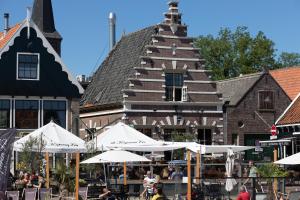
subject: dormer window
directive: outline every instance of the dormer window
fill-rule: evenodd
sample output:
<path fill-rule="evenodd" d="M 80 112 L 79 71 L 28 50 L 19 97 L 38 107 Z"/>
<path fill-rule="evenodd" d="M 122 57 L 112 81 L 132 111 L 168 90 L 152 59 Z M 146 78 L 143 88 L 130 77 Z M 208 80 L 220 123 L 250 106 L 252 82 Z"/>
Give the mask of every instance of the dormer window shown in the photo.
<path fill-rule="evenodd" d="M 37 53 L 17 53 L 17 80 L 39 80 L 39 54 Z"/>

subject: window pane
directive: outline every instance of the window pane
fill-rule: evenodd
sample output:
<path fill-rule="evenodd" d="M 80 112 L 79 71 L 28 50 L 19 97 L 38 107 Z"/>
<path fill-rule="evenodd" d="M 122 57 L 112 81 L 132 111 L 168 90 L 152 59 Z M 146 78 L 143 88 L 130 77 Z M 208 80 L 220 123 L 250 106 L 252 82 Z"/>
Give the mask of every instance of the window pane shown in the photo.
<path fill-rule="evenodd" d="M 174 74 L 174 85 L 177 86 L 183 86 L 183 78 L 182 74 Z"/>
<path fill-rule="evenodd" d="M 182 88 L 175 88 L 175 101 L 181 101 L 182 99 Z"/>
<path fill-rule="evenodd" d="M 173 74 L 169 73 L 165 74 L 166 87 L 167 86 L 173 86 Z"/>
<path fill-rule="evenodd" d="M 32 55 L 34 54 L 29 55 L 25 54 L 19 54 L 18 57 L 18 78 L 23 79 L 37 79 L 38 61 L 38 55 Z"/>
<path fill-rule="evenodd" d="M 173 87 L 167 87 L 166 90 L 166 101 L 173 101 Z"/>
<path fill-rule="evenodd" d="M 10 126 L 10 100 L 0 100 L 0 128 L 2 129 L 9 128 Z"/>
<path fill-rule="evenodd" d="M 39 105 L 37 100 L 16 100 L 15 103 L 16 107 L 15 114 L 15 122 L 16 128 L 21 129 L 34 129 L 38 128 L 38 111 Z"/>
<path fill-rule="evenodd" d="M 44 125 L 48 123 L 52 120 L 64 128 L 66 128 L 66 101 L 54 101 L 46 100 L 43 102 L 44 114 Z"/>

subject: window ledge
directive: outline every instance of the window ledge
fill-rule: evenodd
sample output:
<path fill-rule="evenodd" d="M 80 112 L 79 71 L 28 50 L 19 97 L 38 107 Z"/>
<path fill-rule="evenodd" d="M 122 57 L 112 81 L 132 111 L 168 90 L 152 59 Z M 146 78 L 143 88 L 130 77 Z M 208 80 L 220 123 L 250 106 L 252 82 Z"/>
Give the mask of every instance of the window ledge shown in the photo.
<path fill-rule="evenodd" d="M 259 112 L 275 112 L 275 109 L 258 109 Z"/>

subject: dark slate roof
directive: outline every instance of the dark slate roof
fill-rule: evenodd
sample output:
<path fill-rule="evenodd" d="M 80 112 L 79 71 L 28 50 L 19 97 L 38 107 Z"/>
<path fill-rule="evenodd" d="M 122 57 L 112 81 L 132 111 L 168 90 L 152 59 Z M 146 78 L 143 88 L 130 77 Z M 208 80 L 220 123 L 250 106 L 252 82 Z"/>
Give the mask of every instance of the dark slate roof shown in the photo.
<path fill-rule="evenodd" d="M 140 56 L 146 56 L 146 45 L 150 43 L 152 38 L 151 36 L 154 32 L 155 26 L 149 27 L 122 37 L 121 39 L 112 50 L 94 74 L 91 82 L 86 89 L 81 101 L 81 105 L 85 106 L 90 105 L 118 104 L 122 103 L 123 99 L 122 89 L 127 88 L 129 84 L 128 79 L 129 77 L 133 77 L 135 72 L 134 67 L 140 66 L 141 61 Z"/>
<path fill-rule="evenodd" d="M 52 38 L 62 39 L 62 38 L 58 32 L 56 31 L 55 26 L 53 14 L 53 12 L 51 0 L 35 0 L 34 2 L 32 14 L 31 18 L 43 33 L 45 35 L 44 36 Z"/>
<path fill-rule="evenodd" d="M 238 77 L 230 79 L 219 81 L 217 83 L 217 91 L 221 93 L 224 101 L 230 101 L 228 105 L 234 106 L 238 104 L 240 100 L 244 97 L 253 85 L 262 77 L 263 73 L 255 73 L 253 74 L 245 75 Z"/>

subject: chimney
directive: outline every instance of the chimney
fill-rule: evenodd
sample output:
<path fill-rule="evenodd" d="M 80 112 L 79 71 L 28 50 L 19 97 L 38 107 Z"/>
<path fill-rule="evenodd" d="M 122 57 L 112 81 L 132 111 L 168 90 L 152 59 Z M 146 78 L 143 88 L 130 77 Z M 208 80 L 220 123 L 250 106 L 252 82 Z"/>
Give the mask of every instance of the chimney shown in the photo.
<path fill-rule="evenodd" d="M 116 40 L 116 36 L 115 29 L 116 21 L 116 17 L 115 13 L 111 12 L 109 14 L 109 47 L 110 49 L 108 50 L 113 50 L 111 49 L 115 46 Z"/>
<path fill-rule="evenodd" d="M 9 13 L 4 13 L 4 35 L 6 35 L 9 30 Z"/>

